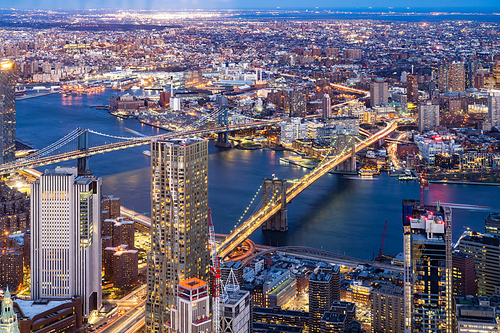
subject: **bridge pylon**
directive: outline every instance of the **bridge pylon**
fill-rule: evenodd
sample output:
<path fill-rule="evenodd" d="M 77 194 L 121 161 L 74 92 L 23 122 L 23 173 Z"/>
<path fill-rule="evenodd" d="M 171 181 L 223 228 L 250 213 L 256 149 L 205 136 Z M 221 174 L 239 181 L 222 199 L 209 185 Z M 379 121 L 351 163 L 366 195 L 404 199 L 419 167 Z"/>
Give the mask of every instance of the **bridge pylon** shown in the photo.
<path fill-rule="evenodd" d="M 264 178 L 263 181 L 263 207 L 269 204 L 270 200 L 273 200 L 272 204 L 274 204 L 279 195 L 281 198 L 280 204 L 281 206 L 280 210 L 262 225 L 263 230 L 279 231 L 284 232 L 288 230 L 287 210 L 286 195 L 286 191 L 287 181 L 273 178 Z"/>
<path fill-rule="evenodd" d="M 228 130 L 229 130 L 229 122 L 228 109 L 224 108 L 220 110 L 217 121 L 217 125 L 220 127 L 224 127 Z M 222 132 L 217 134 L 217 139 L 216 146 L 221 147 L 230 147 L 232 146 L 228 138 L 228 131 Z"/>
<path fill-rule="evenodd" d="M 85 157 L 80 157 L 77 159 L 77 163 L 78 173 L 81 174 L 86 174 L 89 172 L 88 167 L 89 150 L 88 129 L 84 129 L 78 128 L 78 130 L 80 133 L 78 136 L 78 150 L 86 153 Z"/>
<path fill-rule="evenodd" d="M 351 153 L 350 158 L 343 162 L 338 165 L 335 169 L 335 171 L 345 173 L 356 173 L 357 169 L 356 168 L 356 156 L 355 147 L 356 143 L 355 141 L 355 137 L 351 135 L 341 134 L 337 136 L 335 141 L 335 145 L 334 149 L 336 153 L 340 152 L 345 148 L 350 147 Z"/>

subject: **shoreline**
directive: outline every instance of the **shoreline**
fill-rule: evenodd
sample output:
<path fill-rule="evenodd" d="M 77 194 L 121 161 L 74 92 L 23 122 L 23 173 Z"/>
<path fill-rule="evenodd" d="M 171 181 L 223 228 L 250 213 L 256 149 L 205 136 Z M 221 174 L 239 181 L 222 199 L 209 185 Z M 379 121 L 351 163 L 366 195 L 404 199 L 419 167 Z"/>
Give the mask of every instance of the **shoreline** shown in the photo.
<path fill-rule="evenodd" d="M 440 184 L 450 184 L 469 185 L 473 185 L 496 186 L 500 186 L 500 183 L 491 183 L 475 182 L 461 181 L 457 181 L 437 180 L 428 180 L 429 183 Z"/>

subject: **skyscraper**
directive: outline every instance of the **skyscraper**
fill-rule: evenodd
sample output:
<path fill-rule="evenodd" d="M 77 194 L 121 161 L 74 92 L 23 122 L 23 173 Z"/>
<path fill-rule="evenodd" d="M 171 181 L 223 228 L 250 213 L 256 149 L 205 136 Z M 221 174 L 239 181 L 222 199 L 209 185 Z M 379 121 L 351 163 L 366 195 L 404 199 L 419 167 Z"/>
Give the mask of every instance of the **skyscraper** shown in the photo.
<path fill-rule="evenodd" d="M 414 75 L 408 75 L 407 78 L 407 101 L 410 102 L 414 103 L 418 101 L 418 86 L 417 77 Z"/>
<path fill-rule="evenodd" d="M 500 90 L 490 90 L 488 94 L 488 118 L 491 123 L 492 126 L 500 126 Z"/>
<path fill-rule="evenodd" d="M 99 310 L 101 306 L 101 265 L 100 212 L 101 180 L 91 175 L 79 176 L 76 168 L 59 168 L 46 172 L 36 181 L 31 186 L 31 289 L 33 299 L 69 299 L 76 295 L 82 296 L 83 316 L 89 316 L 93 310 Z"/>
<path fill-rule="evenodd" d="M 460 239 L 458 246 L 460 251 L 474 256 L 474 264 L 477 278 L 478 296 L 492 296 L 495 292 L 495 286 L 500 286 L 500 234 L 483 234 L 472 232 Z"/>
<path fill-rule="evenodd" d="M 323 114 L 323 118 L 326 119 L 332 117 L 331 99 L 329 95 L 328 94 L 324 94 L 322 101 Z"/>
<path fill-rule="evenodd" d="M 191 278 L 187 280 L 180 281 L 177 286 L 178 290 L 177 295 L 177 306 L 171 310 L 172 314 L 172 327 L 174 332 L 191 333 L 199 333 L 203 332 L 207 333 L 211 332 L 212 323 L 210 318 L 209 289 L 206 282 L 196 278 Z"/>
<path fill-rule="evenodd" d="M 209 259 L 208 240 L 208 141 L 192 137 L 191 139 L 160 140 L 153 141 L 151 145 L 151 190 L 152 218 L 151 251 L 148 255 L 148 291 L 146 305 L 146 331 L 155 333 L 167 331 L 171 324 L 171 308 L 176 305 L 177 287 L 180 281 L 192 278 L 198 278 L 204 281 L 208 280 Z"/>
<path fill-rule="evenodd" d="M 333 266 L 326 264 L 316 268 L 314 272 L 309 279 L 309 328 L 310 332 L 321 332 L 321 320 L 325 312 L 329 311 L 333 302 L 340 300 L 340 271 L 338 266 Z"/>
<path fill-rule="evenodd" d="M 418 104 L 418 129 L 421 131 L 427 131 L 432 130 L 435 126 L 439 126 L 439 105 L 435 105 L 428 101 L 424 104 Z"/>
<path fill-rule="evenodd" d="M 370 103 L 373 108 L 373 106 L 382 105 L 387 105 L 388 103 L 388 83 L 386 82 L 381 78 L 375 78 L 373 82 L 371 83 L 370 88 Z"/>
<path fill-rule="evenodd" d="M 16 127 L 15 98 L 15 75 L 14 62 L 5 60 L 0 62 L 0 113 L 2 116 L 0 120 L 0 139 L 2 143 L 0 146 L 0 164 L 11 162 L 15 160 L 15 149 Z"/>
<path fill-rule="evenodd" d="M 475 270 L 474 263 L 474 256 L 460 252 L 454 252 L 452 257 L 453 271 L 453 296 L 465 296 L 470 295 L 475 296 L 477 292 L 477 286 Z"/>
<path fill-rule="evenodd" d="M 428 206 L 419 208 L 419 202 L 412 200 L 403 200 L 404 253 L 404 294 L 405 332 L 441 332 L 452 333 L 452 294 L 451 211 L 448 207 L 441 208 Z"/>
<path fill-rule="evenodd" d="M 465 91 L 465 70 L 464 63 L 460 62 L 453 62 L 449 67 L 449 90 L 452 91 Z"/>

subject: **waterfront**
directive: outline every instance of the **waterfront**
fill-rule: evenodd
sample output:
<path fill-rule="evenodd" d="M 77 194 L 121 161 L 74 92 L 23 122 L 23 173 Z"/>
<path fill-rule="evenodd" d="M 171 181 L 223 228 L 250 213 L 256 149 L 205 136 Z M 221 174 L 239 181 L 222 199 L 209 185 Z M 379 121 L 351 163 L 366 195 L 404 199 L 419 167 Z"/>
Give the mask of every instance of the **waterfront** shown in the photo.
<path fill-rule="evenodd" d="M 419 194 L 417 183 L 411 182 L 401 182 L 384 174 L 372 181 L 348 179 L 340 175 L 327 174 L 293 201 L 288 210 L 289 232 L 283 233 L 258 231 L 251 238 L 258 243 L 277 245 L 305 245 L 367 259 L 379 250 L 385 219 L 389 220 L 384 252 L 393 254 L 402 251 L 401 199 L 406 198 L 417 198 Z M 144 135 L 161 133 L 158 129 L 141 124 L 136 120 L 125 120 L 113 117 L 104 110 L 98 110 L 88 106 L 108 104 L 110 96 L 120 94 L 119 92 L 107 90 L 97 94 L 63 97 L 60 93 L 17 102 L 17 136 L 39 148 L 46 146 L 78 127 L 89 128 L 102 133 L 123 136 L 133 136 L 138 132 Z M 279 161 L 287 152 L 267 150 L 243 150 L 218 148 L 209 144 L 209 204 L 212 209 L 217 232 L 227 233 L 231 231 L 262 182 L 262 178 L 275 175 L 281 178 L 294 179 L 303 175 L 309 170 Z M 90 160 L 90 167 L 95 174 L 103 178 L 103 192 L 121 197 L 123 205 L 140 212 L 150 213 L 149 192 L 149 158 L 141 153 L 147 147 L 139 147 L 121 151 L 94 156 Z M 500 192 L 500 187 L 450 184 L 430 184 L 430 191 L 426 191 L 427 202 L 435 202 L 438 198 L 443 202 L 484 206 L 499 210 L 498 196 Z M 484 219 L 490 209 L 473 208 L 468 210 L 454 210 L 453 238 L 457 239 L 466 226 L 479 231 L 484 231 Z M 76 160 L 65 164 L 76 165 Z M 41 167 L 41 171 L 50 167 Z M 257 196 L 256 203 L 261 200 Z M 249 211 L 253 211 L 255 204 Z"/>

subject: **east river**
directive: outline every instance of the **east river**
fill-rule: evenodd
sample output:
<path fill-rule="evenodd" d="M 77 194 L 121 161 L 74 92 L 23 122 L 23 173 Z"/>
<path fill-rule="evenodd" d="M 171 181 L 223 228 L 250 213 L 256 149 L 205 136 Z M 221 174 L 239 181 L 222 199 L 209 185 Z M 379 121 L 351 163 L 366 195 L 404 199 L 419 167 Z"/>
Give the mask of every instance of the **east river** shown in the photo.
<path fill-rule="evenodd" d="M 340 175 L 327 174 L 299 195 L 288 207 L 289 231 L 284 233 L 257 230 L 251 238 L 257 243 L 283 246 L 288 245 L 303 245 L 327 250 L 365 259 L 370 259 L 377 254 L 380 246 L 385 219 L 388 223 L 384 253 L 396 254 L 402 251 L 402 198 L 419 198 L 419 190 L 417 182 L 401 182 L 396 178 L 383 174 L 373 180 L 363 180 L 349 179 Z M 134 119 L 123 120 L 110 115 L 106 110 L 97 110 L 90 105 L 109 105 L 109 97 L 123 93 L 108 90 L 93 95 L 67 96 L 56 94 L 24 100 L 16 102 L 17 120 L 17 137 L 29 142 L 39 149 L 52 143 L 78 127 L 87 128 L 107 134 L 128 137 L 161 133 L 158 129 L 145 125 Z M 263 178 L 275 175 L 280 178 L 295 179 L 305 174 L 308 170 L 281 162 L 280 158 L 289 153 L 269 150 L 243 150 L 218 148 L 211 142 L 209 146 L 209 204 L 212 210 L 216 232 L 229 233 L 238 221 L 259 188 Z M 142 213 L 150 214 L 150 185 L 149 158 L 141 152 L 150 148 L 145 146 L 90 157 L 90 169 L 98 176 L 103 178 L 103 193 L 121 197 L 122 205 Z M 435 203 L 438 199 L 444 203 L 467 204 L 485 208 L 453 209 L 453 240 L 457 239 L 468 226 L 471 230 L 484 231 L 484 221 L 488 211 L 500 211 L 500 188 L 496 186 L 454 185 L 431 184 L 426 194 L 426 203 Z M 261 199 L 261 192 L 247 214 L 252 213 Z M 63 165 L 76 165 L 76 161 L 69 161 Z M 38 168 L 42 171 L 53 166 Z"/>

